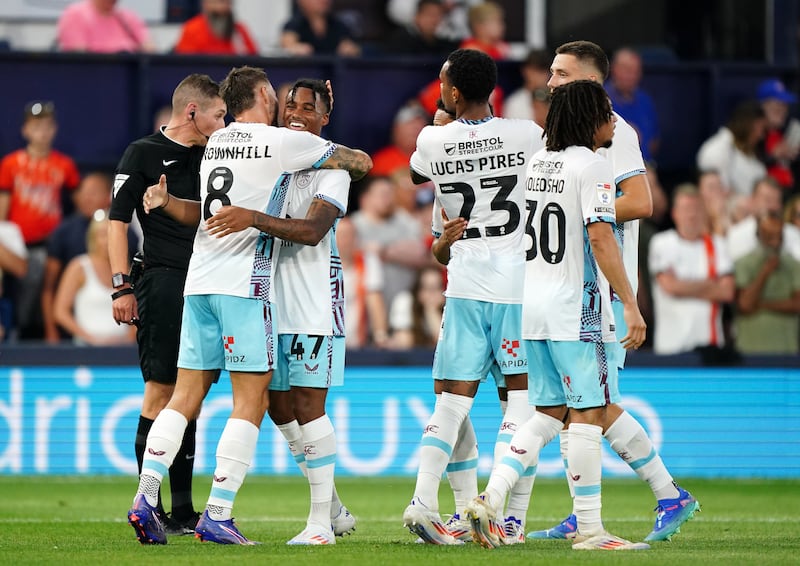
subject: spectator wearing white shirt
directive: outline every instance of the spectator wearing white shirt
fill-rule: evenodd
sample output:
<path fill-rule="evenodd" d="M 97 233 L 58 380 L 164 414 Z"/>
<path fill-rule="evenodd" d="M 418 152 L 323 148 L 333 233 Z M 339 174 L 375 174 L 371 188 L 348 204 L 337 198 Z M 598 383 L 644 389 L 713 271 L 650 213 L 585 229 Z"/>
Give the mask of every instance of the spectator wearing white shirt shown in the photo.
<path fill-rule="evenodd" d="M 764 177 L 755 183 L 752 193 L 751 204 L 752 214 L 730 227 L 727 237 L 728 254 L 734 262 L 756 249 L 758 245 L 757 230 L 757 217 L 769 214 L 781 214 L 783 189 L 777 181 L 770 177 Z M 795 259 L 800 261 L 800 228 L 786 222 L 783 227 L 783 250 Z"/>
<path fill-rule="evenodd" d="M 746 101 L 737 106 L 727 124 L 702 144 L 697 155 L 697 164 L 700 171 L 717 170 L 724 184 L 731 193 L 742 195 L 748 195 L 756 181 L 767 174 L 766 166 L 759 158 L 756 152 L 758 146 L 765 136 L 767 124 L 763 108 L 755 101 Z"/>
<path fill-rule="evenodd" d="M 734 290 L 733 265 L 727 253 L 724 238 L 708 234 L 706 216 L 699 193 L 693 184 L 676 187 L 672 211 L 675 228 L 652 236 L 649 251 L 649 267 L 654 280 L 653 295 L 655 318 L 654 351 L 658 354 L 677 354 L 708 346 L 722 347 L 724 343 L 722 324 L 722 304 L 733 300 Z"/>

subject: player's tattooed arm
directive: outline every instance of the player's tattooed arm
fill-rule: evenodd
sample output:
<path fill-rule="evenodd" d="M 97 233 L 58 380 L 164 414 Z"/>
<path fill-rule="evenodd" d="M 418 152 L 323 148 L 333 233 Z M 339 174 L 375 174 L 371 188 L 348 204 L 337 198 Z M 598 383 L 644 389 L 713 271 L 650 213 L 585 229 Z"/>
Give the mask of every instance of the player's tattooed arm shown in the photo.
<path fill-rule="evenodd" d="M 449 220 L 443 208 L 441 212 L 444 223 L 444 229 L 442 234 L 433 243 L 432 248 L 432 252 L 437 261 L 444 265 L 448 265 L 450 258 L 450 249 L 454 243 L 460 239 L 467 227 L 467 220 L 461 217 Z"/>
<path fill-rule="evenodd" d="M 352 180 L 358 180 L 362 178 L 369 172 L 373 165 L 372 161 L 368 154 L 360 150 L 349 148 L 338 144 L 333 153 L 320 167 L 324 169 L 342 169 L 348 171 Z"/>
<path fill-rule="evenodd" d="M 224 206 L 206 222 L 206 226 L 211 236 L 220 237 L 252 227 L 266 233 L 284 240 L 311 246 L 317 245 L 333 225 L 340 212 L 338 207 L 322 199 L 317 198 L 312 201 L 305 218 L 278 218 L 261 212 L 234 206 Z"/>

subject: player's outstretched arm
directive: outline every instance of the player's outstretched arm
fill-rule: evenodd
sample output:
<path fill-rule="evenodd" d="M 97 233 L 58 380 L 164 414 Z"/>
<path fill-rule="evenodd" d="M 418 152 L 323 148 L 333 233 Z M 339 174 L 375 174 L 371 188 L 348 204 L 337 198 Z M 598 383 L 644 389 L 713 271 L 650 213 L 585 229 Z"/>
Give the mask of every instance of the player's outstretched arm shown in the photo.
<path fill-rule="evenodd" d="M 198 225 L 201 211 L 200 202 L 187 199 L 183 199 L 169 195 L 167 187 L 166 176 L 162 174 L 158 184 L 149 186 L 146 191 L 143 197 L 143 204 L 145 213 L 149 214 L 153 210 L 160 210 L 175 220 L 185 225 L 194 226 Z"/>
<path fill-rule="evenodd" d="M 312 202 L 305 217 L 301 219 L 285 218 L 279 218 L 260 212 L 234 206 L 224 206 L 213 216 L 206 223 L 210 235 L 220 237 L 252 227 L 260 231 L 285 240 L 306 245 L 317 245 L 333 225 L 340 212 L 336 206 L 317 197 Z"/>
<path fill-rule="evenodd" d="M 623 315 L 628 328 L 628 334 L 620 340 L 620 344 L 626 349 L 636 349 L 644 342 L 646 334 L 646 324 L 638 308 L 635 295 L 627 278 L 619 248 L 613 233 L 612 224 L 605 222 L 593 222 L 587 226 L 590 243 L 598 265 L 623 304 L 624 310 Z"/>
<path fill-rule="evenodd" d="M 338 144 L 333 153 L 320 167 L 324 169 L 340 169 L 348 171 L 352 180 L 358 180 L 362 178 L 369 172 L 373 165 L 372 161 L 368 154 L 360 150 L 349 148 Z"/>

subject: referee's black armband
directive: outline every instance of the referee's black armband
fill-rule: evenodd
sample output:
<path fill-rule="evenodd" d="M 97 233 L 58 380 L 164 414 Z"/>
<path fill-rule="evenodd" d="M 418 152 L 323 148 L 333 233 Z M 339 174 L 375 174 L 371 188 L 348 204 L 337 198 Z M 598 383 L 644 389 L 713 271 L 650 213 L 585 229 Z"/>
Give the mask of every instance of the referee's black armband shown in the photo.
<path fill-rule="evenodd" d="M 117 291 L 111 294 L 112 301 L 113 300 L 115 300 L 121 297 L 126 295 L 133 294 L 134 292 L 132 288 L 124 288 L 122 289 Z"/>

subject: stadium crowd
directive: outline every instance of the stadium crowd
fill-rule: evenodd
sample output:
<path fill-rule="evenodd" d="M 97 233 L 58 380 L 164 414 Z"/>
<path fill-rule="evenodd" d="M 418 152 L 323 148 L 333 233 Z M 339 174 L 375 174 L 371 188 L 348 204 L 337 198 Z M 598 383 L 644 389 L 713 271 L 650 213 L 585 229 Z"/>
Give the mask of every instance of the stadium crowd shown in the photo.
<path fill-rule="evenodd" d="M 671 117 L 660 115 L 642 86 L 643 60 L 635 48 L 623 47 L 613 54 L 606 87 L 616 112 L 637 129 L 652 193 L 654 213 L 641 223 L 638 301 L 652 332 L 644 346 L 664 355 L 698 350 L 710 361 L 731 361 L 740 353 L 797 353 L 800 349 L 800 158 L 800 122 L 795 118 L 797 97 L 777 76 L 762 82 L 749 99 L 740 102 L 722 128 L 697 149 L 696 176 L 663 187 L 658 179 L 659 126 Z M 446 276 L 431 254 L 432 184 L 413 185 L 408 165 L 420 131 L 431 122 L 440 87 L 433 76 L 430 84 L 396 110 L 385 146 L 372 154 L 374 168 L 368 177 L 352 186 L 348 213 L 340 223 L 338 238 L 346 275 L 348 347 L 402 348 L 435 346 Z M 71 261 L 87 253 L 86 235 L 95 210 L 107 208 L 112 187 L 109 171 L 79 171 L 74 162 L 52 146 L 58 127 L 56 107 L 46 101 L 33 101 L 24 108 L 23 147 L 3 157 L 0 167 L 0 335 L 4 341 L 63 341 L 99 345 L 128 340 L 99 326 L 89 330 L 76 326 L 84 302 L 69 299 L 76 291 L 59 289 L 73 278 L 64 278 Z M 169 51 L 180 54 L 251 54 L 280 52 L 292 58 L 327 53 L 348 57 L 371 57 L 389 54 L 444 56 L 459 46 L 482 50 L 498 61 L 510 57 L 502 7 L 494 2 L 431 0 L 390 0 L 379 15 L 373 9 L 353 18 L 354 9 L 337 14 L 330 0 L 301 0 L 283 3 L 287 18 L 275 45 L 258 45 L 233 0 L 202 0 L 187 18 Z M 158 50 L 141 19 L 112 0 L 82 0 L 65 9 L 57 27 L 57 50 L 107 52 Z M 495 115 L 533 120 L 543 126 L 549 102 L 550 49 L 532 49 L 520 63 L 521 88 L 509 94 L 497 87 L 490 98 Z M 364 41 L 364 28 L 377 18 L 387 32 L 381 41 Z M 142 240 L 134 221 L 129 241 L 131 257 Z M 85 292 L 111 289 L 103 276 Z M 92 283 L 95 277 L 80 278 L 81 285 Z M 92 276 L 85 261 L 81 273 Z"/>

